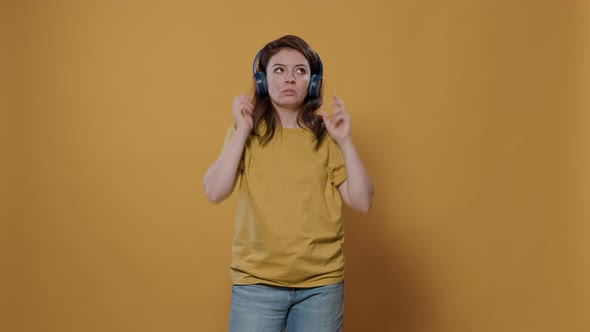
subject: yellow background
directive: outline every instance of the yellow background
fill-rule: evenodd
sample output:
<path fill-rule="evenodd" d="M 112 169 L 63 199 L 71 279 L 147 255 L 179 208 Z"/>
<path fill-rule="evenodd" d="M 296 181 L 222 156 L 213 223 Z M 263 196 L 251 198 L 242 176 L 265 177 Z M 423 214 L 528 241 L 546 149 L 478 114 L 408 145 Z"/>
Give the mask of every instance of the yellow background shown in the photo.
<path fill-rule="evenodd" d="M 276 1 L 12 1 L 0 4 L 0 55 L 2 187 L 0 331 L 226 331 L 231 291 L 228 276 L 235 196 L 218 206 L 207 204 L 202 187 L 203 174 L 218 155 L 230 118 L 234 95 L 252 91 L 251 61 L 260 46 L 287 33 L 306 39 L 324 59 L 326 96 L 336 91 L 346 102 L 353 121 L 353 136 L 375 184 L 374 208 L 368 216 L 345 210 L 347 268 L 345 331 L 463 332 L 506 331 L 590 331 L 590 195 L 589 9 L 586 1 L 363 1 L 346 3 L 334 0 Z"/>

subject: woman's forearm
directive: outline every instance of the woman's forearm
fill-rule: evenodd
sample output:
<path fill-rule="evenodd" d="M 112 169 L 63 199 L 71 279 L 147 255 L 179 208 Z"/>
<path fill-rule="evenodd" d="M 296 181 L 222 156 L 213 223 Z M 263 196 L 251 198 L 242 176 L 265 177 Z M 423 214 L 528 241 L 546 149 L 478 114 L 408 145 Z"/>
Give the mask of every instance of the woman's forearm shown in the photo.
<path fill-rule="evenodd" d="M 350 205 L 353 209 L 364 212 L 368 212 L 371 208 L 373 195 L 373 187 L 372 182 L 362 161 L 351 139 L 341 142 L 340 141 L 339 145 L 343 155 L 347 171 L 347 191 Z"/>
<path fill-rule="evenodd" d="M 231 195 L 236 183 L 239 164 L 243 153 L 245 142 L 249 133 L 237 131 L 236 132 L 220 156 L 209 169 L 206 174 L 204 180 L 204 185 L 207 198 L 211 203 L 219 203 Z"/>

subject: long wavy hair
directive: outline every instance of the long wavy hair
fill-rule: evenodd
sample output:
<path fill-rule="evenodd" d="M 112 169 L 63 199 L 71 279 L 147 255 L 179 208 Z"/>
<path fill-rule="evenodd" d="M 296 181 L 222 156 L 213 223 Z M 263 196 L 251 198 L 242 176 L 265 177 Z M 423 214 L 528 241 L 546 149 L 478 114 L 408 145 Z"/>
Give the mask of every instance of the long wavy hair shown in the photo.
<path fill-rule="evenodd" d="M 320 70 L 320 59 L 316 52 L 301 38 L 293 35 L 287 35 L 270 42 L 261 49 L 256 70 L 261 71 L 266 73 L 266 68 L 271 57 L 278 53 L 281 49 L 288 48 L 293 49 L 303 54 L 309 62 L 310 66 L 311 74 L 319 74 Z M 277 112 L 272 104 L 269 94 L 260 95 L 256 94 L 253 101 L 254 106 L 253 119 L 253 134 L 259 138 L 262 145 L 266 145 L 274 137 L 277 125 L 281 123 Z M 319 149 L 327 133 L 322 117 L 317 112 L 323 102 L 323 84 L 320 82 L 320 90 L 317 97 L 306 96 L 297 117 L 297 123 L 300 127 L 307 128 L 314 133 L 315 143 L 314 150 Z M 261 134 L 261 124 L 264 124 L 264 132 Z"/>

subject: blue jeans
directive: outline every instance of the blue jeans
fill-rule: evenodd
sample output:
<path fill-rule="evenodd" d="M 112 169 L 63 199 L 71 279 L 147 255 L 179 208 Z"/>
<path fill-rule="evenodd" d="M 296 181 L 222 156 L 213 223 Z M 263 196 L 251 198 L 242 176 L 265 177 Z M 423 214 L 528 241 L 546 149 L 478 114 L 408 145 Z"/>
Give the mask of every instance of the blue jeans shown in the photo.
<path fill-rule="evenodd" d="M 229 332 L 281 332 L 286 328 L 286 332 L 341 332 L 343 321 L 344 293 L 344 282 L 336 284 L 310 288 L 288 288 L 258 284 L 250 285 L 234 285 L 232 289 L 232 297 Z"/>

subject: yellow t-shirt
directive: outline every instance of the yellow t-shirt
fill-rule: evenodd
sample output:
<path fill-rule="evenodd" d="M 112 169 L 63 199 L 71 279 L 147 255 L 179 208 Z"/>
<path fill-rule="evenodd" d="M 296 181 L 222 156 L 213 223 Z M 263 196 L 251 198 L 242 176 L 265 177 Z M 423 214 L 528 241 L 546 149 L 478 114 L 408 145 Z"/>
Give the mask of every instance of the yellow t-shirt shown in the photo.
<path fill-rule="evenodd" d="M 250 284 L 259 283 L 291 287 L 313 287 L 337 283 L 343 280 L 344 268 L 343 242 L 344 234 L 341 209 L 343 203 L 336 187 L 346 180 L 347 175 L 342 154 L 336 142 L 327 134 L 319 150 L 314 151 L 315 142 L 313 133 L 309 130 L 277 127 L 274 138 L 265 146 L 261 146 L 258 138 L 251 135 L 246 142 L 239 169 L 240 174 L 237 212 L 235 223 L 235 236 L 233 242 L 233 260 L 230 271 L 233 284 Z M 235 132 L 233 125 L 227 132 L 226 145 Z"/>

